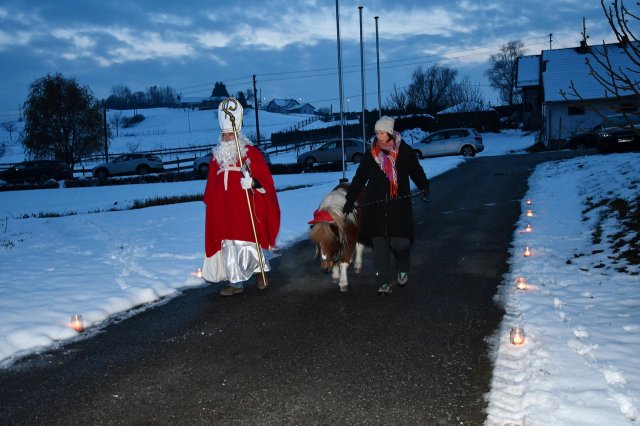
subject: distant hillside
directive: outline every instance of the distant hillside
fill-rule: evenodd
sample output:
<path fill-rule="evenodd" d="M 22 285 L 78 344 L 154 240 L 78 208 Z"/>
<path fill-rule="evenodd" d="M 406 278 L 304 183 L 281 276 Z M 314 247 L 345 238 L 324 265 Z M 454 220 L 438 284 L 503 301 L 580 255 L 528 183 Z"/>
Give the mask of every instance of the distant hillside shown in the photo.
<path fill-rule="evenodd" d="M 112 129 L 112 137 L 109 148 L 109 153 L 117 153 L 166 149 L 206 145 L 210 145 L 216 142 L 219 136 L 219 129 L 216 110 L 194 110 L 158 108 L 154 109 L 135 110 L 135 112 L 144 116 L 144 121 L 127 128 Z M 259 111 L 259 124 L 261 140 L 270 139 L 272 133 L 289 130 L 305 122 L 308 123 L 313 116 L 301 114 L 295 115 L 274 113 Z M 0 156 L 0 163 L 14 163 L 26 160 L 21 144 L 17 141 L 23 128 L 24 122 L 16 122 L 16 130 L 12 132 L 12 140 L 10 140 L 8 131 L 0 130 L 0 147 L 4 147 L 4 155 Z M 242 130 L 249 138 L 255 138 L 257 134 L 254 109 L 246 109 Z M 129 118 L 134 115 L 134 110 L 109 110 L 106 119 L 112 124 L 114 117 Z M 327 126 L 336 124 L 317 121 L 308 126 Z"/>

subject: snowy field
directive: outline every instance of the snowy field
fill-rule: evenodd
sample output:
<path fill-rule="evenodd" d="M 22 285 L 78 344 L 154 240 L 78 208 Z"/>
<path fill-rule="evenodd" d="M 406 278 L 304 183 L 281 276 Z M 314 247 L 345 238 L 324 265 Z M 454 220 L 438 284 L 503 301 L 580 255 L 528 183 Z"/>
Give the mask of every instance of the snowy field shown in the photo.
<path fill-rule="evenodd" d="M 495 347 L 495 368 L 488 410 L 488 425 L 637 425 L 640 421 L 640 304 L 638 267 L 616 261 L 605 236 L 617 233 L 616 221 L 601 222 L 603 238 L 597 245 L 592 242 L 592 231 L 600 219 L 600 209 L 584 210 L 604 197 L 636 200 L 640 191 L 640 154 L 592 155 L 540 165 L 533 173 L 525 199 L 532 199 L 531 207 L 525 205 L 513 239 L 510 268 L 496 296 L 507 312 L 492 341 Z M 196 202 L 127 211 L 133 201 L 165 196 L 203 193 L 205 180 L 189 182 L 108 187 L 0 192 L 0 365 L 8 369 L 19 357 L 62 345 L 72 339 L 88 338 L 106 324 L 157 303 L 165 303 L 184 289 L 205 285 L 194 273 L 203 261 L 204 204 Z M 282 227 L 276 244 L 280 250 L 307 236 L 307 223 L 320 200 L 343 176 L 342 172 L 274 176 L 282 211 Z M 165 147 L 206 144 L 214 140 L 215 114 L 210 111 L 199 120 L 190 112 L 191 132 L 157 128 L 165 136 L 162 142 L 147 135 L 122 136 L 116 141 L 127 151 L 127 144 L 136 143 L 139 149 L 151 149 L 150 140 Z M 499 134 L 482 134 L 487 149 L 478 156 L 520 154 L 534 143 L 534 136 L 510 130 Z M 430 179 L 466 161 L 460 156 L 421 160 Z M 519 346 L 509 344 L 509 330 L 517 325 L 525 329 L 525 343 Z M 70 317 L 81 313 L 87 331 L 79 334 L 69 326 Z M 265 117 L 264 128 L 292 125 L 276 114 L 273 124 Z M 60 217 L 20 219 L 25 215 L 43 213 L 70 214 Z M 520 275 L 528 281 L 527 290 L 517 290 L 512 283 Z M 271 158 L 275 162 L 291 162 L 291 154 Z M 198 122 L 203 125 L 202 135 L 192 138 Z M 420 137 L 419 130 L 403 134 L 404 138 Z M 350 179 L 355 169 L 350 163 L 344 173 Z M 532 256 L 523 257 L 524 246 L 531 247 Z M 245 118 L 245 130 L 250 134 L 250 118 Z M 524 215 L 528 207 L 534 211 L 534 217 Z M 294 185 L 308 187 L 282 191 Z M 533 231 L 523 232 L 527 223 Z"/>

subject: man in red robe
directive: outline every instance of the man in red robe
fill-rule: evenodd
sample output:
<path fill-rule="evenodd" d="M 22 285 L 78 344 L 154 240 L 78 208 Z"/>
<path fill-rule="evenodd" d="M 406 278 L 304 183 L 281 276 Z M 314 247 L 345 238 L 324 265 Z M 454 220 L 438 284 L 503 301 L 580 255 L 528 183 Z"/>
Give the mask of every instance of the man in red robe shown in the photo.
<path fill-rule="evenodd" d="M 280 224 L 280 211 L 273 180 L 268 166 L 262 154 L 241 131 L 243 110 L 240 104 L 234 98 L 228 98 L 219 105 L 218 119 L 222 132 L 218 144 L 213 148 L 204 198 L 206 209 L 205 232 L 205 259 L 202 271 L 203 279 L 212 282 L 230 281 L 228 285 L 221 291 L 221 295 L 230 296 L 240 293 L 244 290 L 244 284 L 253 274 L 257 274 L 257 287 L 263 290 L 268 285 L 263 274 L 270 269 L 269 264 L 264 255 L 264 251 L 274 248 Z M 242 158 L 239 162 L 236 134 Z M 251 219 L 253 213 L 253 226 Z"/>

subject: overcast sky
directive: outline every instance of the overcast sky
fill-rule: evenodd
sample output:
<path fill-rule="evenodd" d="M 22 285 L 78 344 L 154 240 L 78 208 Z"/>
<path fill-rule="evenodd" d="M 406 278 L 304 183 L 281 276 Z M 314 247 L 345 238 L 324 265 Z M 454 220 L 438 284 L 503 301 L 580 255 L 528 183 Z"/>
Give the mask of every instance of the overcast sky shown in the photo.
<path fill-rule="evenodd" d="M 97 98 L 108 98 L 114 85 L 124 85 L 137 92 L 154 85 L 171 87 L 184 96 L 209 96 L 216 80 L 224 82 L 232 95 L 252 87 L 252 75 L 256 74 L 258 90 L 263 99 L 296 98 L 314 105 L 339 110 L 335 0 L 245 0 L 241 2 L 208 1 L 122 0 L 66 0 L 42 1 L 0 0 L 0 122 L 15 119 L 33 80 L 58 72 L 88 86 Z M 376 37 L 375 16 L 379 16 L 378 25 L 382 105 L 395 87 L 401 89 L 409 83 L 413 71 L 421 65 L 424 69 L 440 61 L 458 70 L 460 77 L 468 75 L 472 83 L 480 85 L 489 102 L 497 104 L 497 96 L 483 75 L 489 56 L 510 40 L 523 40 L 528 55 L 549 48 L 549 33 L 553 48 L 572 47 L 579 43 L 583 16 L 587 21 L 592 43 L 613 40 L 598 0 L 426 0 L 372 1 L 340 0 L 340 23 L 344 80 L 344 111 L 360 110 L 361 101 L 359 4 L 363 6 L 362 15 L 364 40 L 366 107 L 377 108 Z"/>

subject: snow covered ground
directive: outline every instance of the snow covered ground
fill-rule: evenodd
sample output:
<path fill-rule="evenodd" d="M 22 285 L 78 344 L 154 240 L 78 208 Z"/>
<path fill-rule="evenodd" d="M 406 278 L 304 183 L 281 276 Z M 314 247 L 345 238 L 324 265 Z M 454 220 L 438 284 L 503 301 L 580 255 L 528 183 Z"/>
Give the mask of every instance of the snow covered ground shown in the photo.
<path fill-rule="evenodd" d="M 640 317 L 639 268 L 618 260 L 606 237 L 617 232 L 617 221 L 603 219 L 603 206 L 586 210 L 603 198 L 621 198 L 637 203 L 640 185 L 640 153 L 591 156 L 543 164 L 534 171 L 526 199 L 531 199 L 534 217 L 527 217 L 523 199 L 523 212 L 514 237 L 510 269 L 495 298 L 505 306 L 506 315 L 492 342 L 495 346 L 495 365 L 492 389 L 488 397 L 488 425 L 632 425 L 640 423 Z M 196 202 L 127 211 L 133 201 L 164 196 L 202 193 L 206 181 L 191 182 L 107 187 L 0 192 L 0 366 L 9 367 L 19 357 L 63 344 L 71 339 L 87 338 L 108 323 L 157 303 L 165 303 L 183 289 L 203 285 L 202 280 L 193 274 L 203 261 L 204 205 Z M 342 178 L 342 172 L 274 176 L 278 190 L 297 185 L 310 186 L 279 192 L 283 223 L 277 243 L 280 250 L 307 236 L 308 222 L 318 201 Z M 514 130 L 497 134 L 483 134 L 486 149 L 480 156 L 518 154 L 534 143 L 534 137 Z M 468 160 L 457 156 L 420 161 L 431 178 Z M 525 344 L 516 347 L 509 342 L 509 330 L 516 325 L 525 328 Z M 71 315 L 82 314 L 86 331 L 81 335 L 69 326 Z M 517 276 L 524 276 L 529 284 L 526 290 L 517 290 L 513 284 Z M 40 213 L 72 214 L 59 217 L 21 218 Z M 601 243 L 593 243 L 592 229 L 602 229 Z M 291 162 L 293 153 L 271 158 L 276 162 Z M 162 146 L 179 146 L 179 141 L 167 137 Z M 185 133 L 165 131 L 184 141 Z M 356 168 L 349 164 L 345 175 L 350 178 Z M 524 246 L 531 247 L 531 257 L 523 257 Z M 532 232 L 523 232 L 527 223 L 532 226 Z M 215 139 L 209 133 L 202 144 Z"/>

